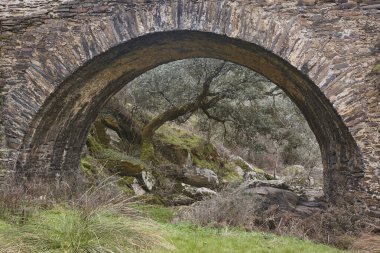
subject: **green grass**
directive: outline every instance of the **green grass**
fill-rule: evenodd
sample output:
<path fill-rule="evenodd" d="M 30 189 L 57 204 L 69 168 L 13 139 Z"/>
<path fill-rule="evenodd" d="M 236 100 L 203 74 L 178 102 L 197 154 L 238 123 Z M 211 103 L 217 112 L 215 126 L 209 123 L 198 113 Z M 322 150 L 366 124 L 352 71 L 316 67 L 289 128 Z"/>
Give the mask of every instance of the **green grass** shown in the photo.
<path fill-rule="evenodd" d="M 223 228 L 201 227 L 186 223 L 173 224 L 168 222 L 174 217 L 175 213 L 173 209 L 160 206 L 139 205 L 135 208 L 147 213 L 149 217 L 158 222 L 157 224 L 145 219 L 140 221 L 111 212 L 104 209 L 96 211 L 93 215 L 87 216 L 82 212 L 76 209 L 58 208 L 41 212 L 36 216 L 30 219 L 24 225 L 16 225 L 0 220 L 0 252 L 14 253 L 19 252 L 44 252 L 57 253 L 104 252 L 163 253 L 167 252 L 180 253 L 274 253 L 320 253 L 345 252 L 330 247 L 299 239 L 258 232 L 247 232 L 236 228 Z M 161 236 L 166 239 L 170 243 L 165 242 Z"/>
<path fill-rule="evenodd" d="M 274 235 L 255 232 L 246 232 L 238 230 L 228 229 L 221 229 L 198 227 L 188 224 L 162 224 L 161 227 L 165 231 L 166 237 L 177 249 L 171 252 L 180 253 L 190 253 L 194 252 L 201 253 L 281 253 L 299 253 L 303 252 L 308 253 L 332 253 L 345 252 L 326 246 L 313 243 L 309 241 L 305 241 L 290 237 L 282 237 Z M 162 250 L 152 250 L 148 253 L 162 253 L 168 251 Z"/>
<path fill-rule="evenodd" d="M 161 232 L 159 227 L 151 220 L 137 216 L 132 213 L 125 215 L 116 212 L 111 208 L 91 209 L 90 211 L 74 208 L 61 207 L 49 210 L 41 211 L 36 215 L 28 220 L 23 224 L 13 224 L 6 221 L 0 220 L 0 253 L 19 253 L 23 252 L 38 253 L 46 252 L 53 253 L 83 253 L 87 252 L 110 253 L 139 252 L 146 250 L 152 247 L 163 247 L 167 250 L 172 248 L 172 245 L 166 242 L 164 238 L 160 236 Z"/>
<path fill-rule="evenodd" d="M 158 205 L 136 205 L 135 208 L 147 214 L 149 218 L 150 218 L 160 223 L 168 223 L 172 220 L 175 215 L 175 211 L 173 209 Z"/>
<path fill-rule="evenodd" d="M 175 212 L 171 209 L 159 206 L 141 206 L 139 209 L 147 212 L 152 219 L 158 221 L 165 238 L 177 248 L 171 251 L 157 249 L 146 251 L 148 253 L 162 253 L 166 252 L 181 253 L 272 253 L 330 253 L 349 252 L 339 250 L 325 245 L 317 244 L 312 242 L 291 237 L 279 236 L 272 234 L 257 232 L 248 232 L 238 229 L 228 228 L 220 229 L 209 227 L 201 227 L 185 223 L 171 224 L 167 222 L 173 217 Z"/>

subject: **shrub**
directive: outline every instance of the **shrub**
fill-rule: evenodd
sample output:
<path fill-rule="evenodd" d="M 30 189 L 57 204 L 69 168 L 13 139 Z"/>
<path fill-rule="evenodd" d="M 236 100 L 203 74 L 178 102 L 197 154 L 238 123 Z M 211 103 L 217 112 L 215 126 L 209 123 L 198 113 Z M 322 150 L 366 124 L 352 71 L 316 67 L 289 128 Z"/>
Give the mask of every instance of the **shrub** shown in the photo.
<path fill-rule="evenodd" d="M 328 208 L 327 210 L 317 209 L 303 214 L 295 209 L 289 209 L 282 207 L 283 202 L 274 203 L 269 200 L 258 195 L 247 195 L 241 194 L 236 191 L 227 190 L 207 200 L 201 201 L 191 207 L 185 208 L 179 213 L 178 220 L 185 220 L 202 226 L 209 225 L 217 227 L 226 227 L 231 226 L 243 228 L 248 231 L 258 230 L 268 232 L 274 232 L 283 235 L 292 235 L 304 239 L 308 239 L 322 243 L 331 244 L 343 249 L 348 249 L 355 240 L 353 239 L 370 230 L 374 227 L 379 227 L 374 220 L 368 217 L 359 209 L 352 207 Z"/>

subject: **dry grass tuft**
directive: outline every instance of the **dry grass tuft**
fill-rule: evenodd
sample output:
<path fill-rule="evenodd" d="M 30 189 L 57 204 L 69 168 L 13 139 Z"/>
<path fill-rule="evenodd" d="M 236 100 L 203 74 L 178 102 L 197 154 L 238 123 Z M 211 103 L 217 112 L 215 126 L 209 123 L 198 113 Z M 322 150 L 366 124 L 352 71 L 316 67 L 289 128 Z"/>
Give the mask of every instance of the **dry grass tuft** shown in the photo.
<path fill-rule="evenodd" d="M 358 238 L 356 238 L 350 249 L 353 250 L 357 251 L 361 253 L 380 253 L 380 235 L 372 234 L 364 234 Z"/>
<path fill-rule="evenodd" d="M 9 185 L 1 190 L 0 203 L 0 252 L 9 253 L 40 252 L 65 252 L 69 253 L 92 252 L 102 253 L 131 252 L 149 249 L 153 247 L 171 249 L 172 247 L 161 235 L 158 227 L 155 222 L 143 216 L 141 212 L 132 207 L 137 205 L 133 198 L 127 197 L 116 188 L 117 183 L 113 178 L 109 178 L 90 188 L 81 193 L 76 189 L 72 190 L 72 183 L 58 183 L 69 186 L 61 191 L 54 192 L 57 186 L 48 184 L 41 181 L 33 185 L 29 180 L 28 186 Z"/>

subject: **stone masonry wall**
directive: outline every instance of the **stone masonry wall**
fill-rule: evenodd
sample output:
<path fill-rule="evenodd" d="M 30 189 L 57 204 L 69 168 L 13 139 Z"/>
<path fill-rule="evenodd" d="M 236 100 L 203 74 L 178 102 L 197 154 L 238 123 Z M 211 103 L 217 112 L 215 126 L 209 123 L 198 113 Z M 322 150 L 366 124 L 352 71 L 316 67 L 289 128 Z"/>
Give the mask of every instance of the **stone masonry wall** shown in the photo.
<path fill-rule="evenodd" d="M 377 209 L 380 198 L 380 83 L 379 79 L 380 45 L 380 1 L 317 1 L 235 0 L 169 0 L 165 1 L 131 0 L 76 0 L 72 1 L 54 0 L 26 0 L 22 1 L 6 0 L 0 2 L 0 60 L 1 124 L 1 149 L 8 153 L 2 156 L 2 164 L 11 169 L 15 169 L 18 161 L 24 161 L 35 147 L 31 145 L 38 129 L 42 129 L 46 115 L 39 115 L 42 107 L 49 103 L 53 94 L 60 89 L 67 79 L 93 59 L 112 48 L 132 39 L 157 32 L 184 30 L 208 32 L 223 35 L 259 45 L 288 62 L 314 83 L 325 96 L 341 118 L 359 149 L 364 172 L 348 170 L 352 175 L 357 173 L 362 187 L 369 196 L 365 203 L 373 209 Z M 39 148 L 48 154 L 55 146 L 46 140 Z M 90 94 L 98 94 L 87 89 L 86 97 L 81 100 L 82 105 L 91 102 Z M 50 130 L 45 126 L 49 138 L 59 134 L 60 129 Z M 334 163 L 334 154 L 324 157 L 326 164 Z M 343 154 L 346 147 L 341 139 L 339 152 Z M 351 158 L 337 157 L 351 166 Z M 346 131 L 337 123 L 337 130 Z"/>

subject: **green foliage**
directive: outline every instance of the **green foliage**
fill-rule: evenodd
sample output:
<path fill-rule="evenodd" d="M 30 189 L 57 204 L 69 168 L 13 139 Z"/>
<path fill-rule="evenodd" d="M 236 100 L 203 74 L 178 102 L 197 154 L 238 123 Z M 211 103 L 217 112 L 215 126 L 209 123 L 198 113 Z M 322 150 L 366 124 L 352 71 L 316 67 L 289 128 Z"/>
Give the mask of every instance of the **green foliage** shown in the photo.
<path fill-rule="evenodd" d="M 146 160 L 151 157 L 160 165 L 162 157 L 172 162 L 176 159 L 181 160 L 186 152 L 191 152 L 196 163 L 200 166 L 212 169 L 224 169 L 213 150 L 207 150 L 209 141 L 223 143 L 224 146 L 242 156 L 263 168 L 272 169 L 275 163 L 278 169 L 293 164 L 302 164 L 306 167 L 315 167 L 320 165 L 319 147 L 307 123 L 298 109 L 286 95 L 276 86 L 268 80 L 256 73 L 244 67 L 214 59 L 192 59 L 169 63 L 149 71 L 132 81 L 128 87 L 115 96 L 129 116 L 144 115 L 144 119 L 154 118 L 164 112 L 198 100 L 205 87 L 207 80 L 211 80 L 208 87 L 207 99 L 202 102 L 202 106 L 174 120 L 178 124 L 186 123 L 207 137 L 208 143 L 189 131 L 184 131 L 167 124 L 159 127 L 153 139 L 155 146 L 143 144 L 142 157 Z M 153 155 L 153 151 L 159 150 L 160 144 L 171 145 L 169 149 L 174 147 L 171 159 L 164 155 L 160 158 L 160 150 Z M 118 123 L 111 119 L 108 125 L 116 127 Z M 133 105 L 125 106 L 126 102 L 134 101 Z M 129 129 L 134 128 L 131 122 Z M 267 162 L 259 159 L 266 159 Z"/>

